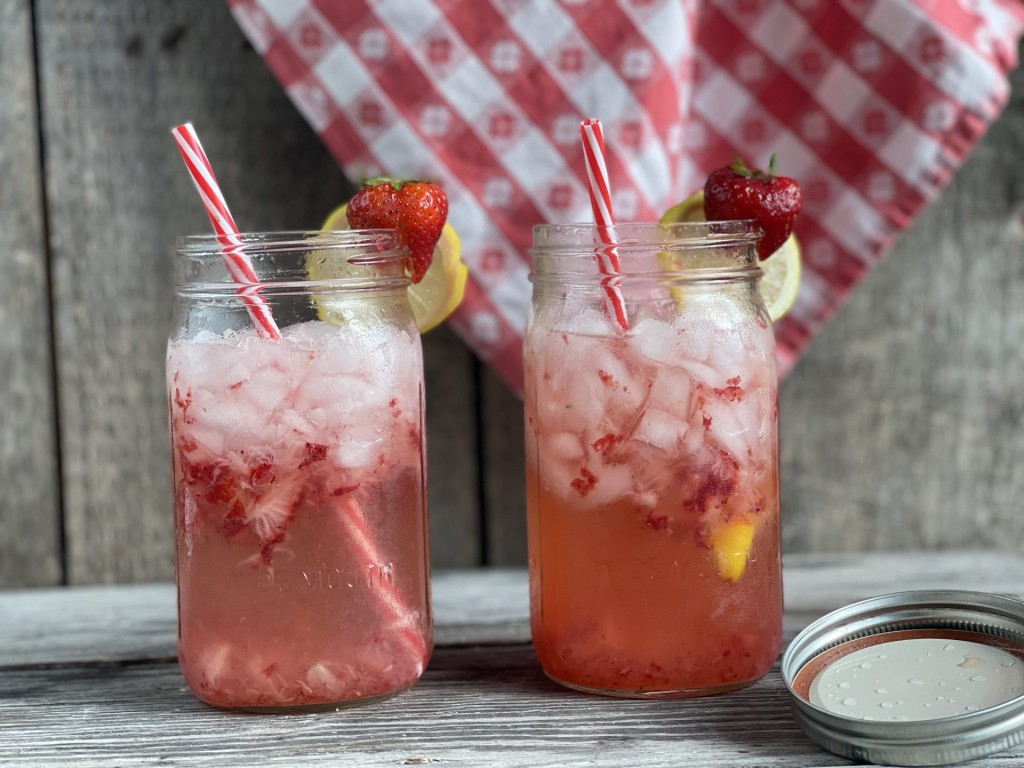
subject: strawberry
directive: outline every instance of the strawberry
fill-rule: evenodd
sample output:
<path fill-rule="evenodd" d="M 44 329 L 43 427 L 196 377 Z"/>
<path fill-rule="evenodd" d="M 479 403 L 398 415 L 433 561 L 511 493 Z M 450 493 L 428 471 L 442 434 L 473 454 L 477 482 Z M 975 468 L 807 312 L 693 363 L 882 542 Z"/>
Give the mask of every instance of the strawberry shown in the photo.
<path fill-rule="evenodd" d="M 765 233 L 758 246 L 759 258 L 765 259 L 777 250 L 791 234 L 794 221 L 802 207 L 802 193 L 798 183 L 793 179 L 775 175 L 775 154 L 770 157 L 768 173 L 749 169 L 737 155 L 731 165 L 716 169 L 709 175 L 704 188 L 705 218 L 710 221 L 753 219 Z"/>
<path fill-rule="evenodd" d="M 412 282 L 419 283 L 432 261 L 434 248 L 441 235 L 448 213 L 448 198 L 439 186 L 430 182 L 413 180 L 409 181 L 381 177 L 367 181 L 347 205 L 347 220 L 351 228 L 395 228 L 401 240 L 411 253 L 413 264 Z"/>

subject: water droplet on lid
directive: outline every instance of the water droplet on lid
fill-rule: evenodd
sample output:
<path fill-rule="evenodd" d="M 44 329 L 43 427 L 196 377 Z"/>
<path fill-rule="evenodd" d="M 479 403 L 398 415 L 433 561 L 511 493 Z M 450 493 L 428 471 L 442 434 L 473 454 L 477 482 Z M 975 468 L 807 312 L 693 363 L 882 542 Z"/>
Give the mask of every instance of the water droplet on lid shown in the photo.
<path fill-rule="evenodd" d="M 1001 666 L 1006 667 L 1010 667 L 1015 665 L 1015 660 L 1009 659 L 1011 660 L 1004 660 L 1001 664 Z"/>
<path fill-rule="evenodd" d="M 838 684 L 838 687 L 842 689 L 848 689 L 851 687 L 849 682 L 843 681 Z"/>
<path fill-rule="evenodd" d="M 970 704 L 970 705 L 965 705 L 964 710 L 968 712 L 972 712 L 979 711 L 980 707 L 977 705 Z"/>
<path fill-rule="evenodd" d="M 988 677 L 981 675 L 973 675 L 968 679 L 972 682 L 977 682 L 982 683 L 988 681 Z"/>
<path fill-rule="evenodd" d="M 924 685 L 924 681 L 920 679 L 916 678 L 910 678 L 907 680 L 908 684 L 916 686 L 920 686 Z"/>
<path fill-rule="evenodd" d="M 883 688 L 876 688 L 874 693 L 881 694 L 885 694 L 888 692 L 887 689 Z"/>
<path fill-rule="evenodd" d="M 886 701 L 882 701 L 879 706 L 884 709 L 892 709 L 894 705 L 893 704 L 892 702 Z"/>
<path fill-rule="evenodd" d="M 870 662 L 863 662 L 859 665 L 861 669 L 870 669 L 872 666 Z"/>
<path fill-rule="evenodd" d="M 842 700 L 842 704 L 846 706 L 854 706 L 857 704 L 857 700 L 852 697 L 847 697 Z"/>
<path fill-rule="evenodd" d="M 951 643 L 947 643 L 943 648 L 944 651 L 951 651 L 956 650 L 956 646 L 955 645 Z"/>

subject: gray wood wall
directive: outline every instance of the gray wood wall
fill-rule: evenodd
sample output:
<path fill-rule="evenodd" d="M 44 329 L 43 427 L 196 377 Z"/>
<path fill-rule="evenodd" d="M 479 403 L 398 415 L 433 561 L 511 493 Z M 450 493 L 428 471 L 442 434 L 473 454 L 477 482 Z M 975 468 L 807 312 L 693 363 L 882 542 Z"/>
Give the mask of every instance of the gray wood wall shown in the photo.
<path fill-rule="evenodd" d="M 0 587 L 157 580 L 172 577 L 170 492 L 162 365 L 170 314 L 170 257 L 175 236 L 208 228 L 168 134 L 170 126 L 187 119 L 197 124 L 237 221 L 261 229 L 313 227 L 350 192 L 350 185 L 244 39 L 220 0 L 89 0 L 0 0 L 0 344 Z M 1024 476 L 1024 179 L 1016 170 L 1024 149 L 1024 99 L 1018 94 L 949 189 L 859 289 L 786 380 L 781 393 L 785 551 L 929 548 L 965 545 L 1017 549 L 1024 540 L 1024 516 L 1018 513 Z M 425 336 L 432 551 L 434 567 L 525 563 L 520 403 L 444 328 Z"/>

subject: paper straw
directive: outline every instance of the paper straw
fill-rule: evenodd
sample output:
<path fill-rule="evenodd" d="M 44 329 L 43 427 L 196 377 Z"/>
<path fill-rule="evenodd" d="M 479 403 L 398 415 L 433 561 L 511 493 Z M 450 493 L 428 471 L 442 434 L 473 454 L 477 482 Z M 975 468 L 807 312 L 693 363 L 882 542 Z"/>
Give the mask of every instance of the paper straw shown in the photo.
<path fill-rule="evenodd" d="M 218 240 L 223 247 L 223 257 L 228 271 L 233 281 L 239 285 L 238 291 L 260 336 L 273 339 L 280 339 L 280 332 L 273 318 L 266 300 L 258 294 L 261 287 L 239 237 L 239 231 L 231 215 L 207 157 L 192 124 L 186 123 L 173 129 L 172 134 L 198 192 Z"/>
<path fill-rule="evenodd" d="M 606 309 L 624 331 L 629 329 L 624 299 L 618 283 L 621 273 L 616 247 L 617 240 L 614 229 L 614 222 L 606 161 L 603 134 L 599 119 L 583 120 L 580 127 L 589 186 L 589 192 L 594 217 L 601 240 L 607 247 L 598 250 L 597 257 L 599 271 L 605 276 L 602 281 Z"/>
<path fill-rule="evenodd" d="M 422 622 L 422 617 L 412 614 L 395 591 L 383 590 L 376 593 L 382 616 L 391 629 L 400 629 L 400 638 L 420 666 L 426 651 L 425 637 L 411 624 L 418 619 Z M 348 540 L 355 562 L 379 564 L 384 562 L 374 544 L 365 518 L 356 502 L 346 498 L 337 506 L 337 520 Z"/>

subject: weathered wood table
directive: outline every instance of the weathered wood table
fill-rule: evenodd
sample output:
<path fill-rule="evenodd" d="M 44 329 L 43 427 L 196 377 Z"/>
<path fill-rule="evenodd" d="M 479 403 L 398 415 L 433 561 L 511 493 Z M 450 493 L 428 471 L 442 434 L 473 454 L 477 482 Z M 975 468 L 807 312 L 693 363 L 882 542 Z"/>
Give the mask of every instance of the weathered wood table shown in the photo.
<path fill-rule="evenodd" d="M 627 701 L 581 695 L 556 686 L 542 675 L 529 645 L 526 573 L 516 570 L 474 570 L 434 574 L 437 651 L 421 682 L 410 691 L 377 705 L 333 713 L 286 716 L 235 715 L 208 708 L 189 695 L 175 662 L 175 598 L 172 584 L 0 592 L 0 766 L 392 766 L 434 764 L 442 766 L 840 766 L 853 764 L 816 747 L 796 727 L 777 665 L 765 679 L 743 691 L 714 698 L 666 702 Z M 987 552 L 925 552 L 854 555 L 789 556 L 785 562 L 785 642 L 814 618 L 847 602 L 887 592 L 924 588 L 972 589 L 1019 596 L 1024 592 L 1024 555 Z M 975 768 L 1024 766 L 1024 747 L 970 763 Z"/>

